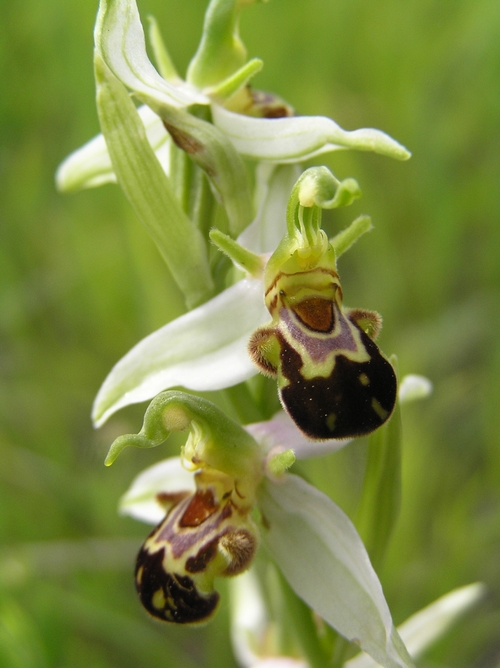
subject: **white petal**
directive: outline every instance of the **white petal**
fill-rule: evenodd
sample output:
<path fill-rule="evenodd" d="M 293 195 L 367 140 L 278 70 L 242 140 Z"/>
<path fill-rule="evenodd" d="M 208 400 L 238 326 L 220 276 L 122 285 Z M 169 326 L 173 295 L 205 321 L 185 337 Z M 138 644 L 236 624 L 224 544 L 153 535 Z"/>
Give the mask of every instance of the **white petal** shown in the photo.
<path fill-rule="evenodd" d="M 433 386 L 431 381 L 427 378 L 420 375 L 410 374 L 403 377 L 399 387 L 399 399 L 401 403 L 409 402 L 427 397 L 432 393 Z"/>
<path fill-rule="evenodd" d="M 272 119 L 257 119 L 231 112 L 215 104 L 212 104 L 213 121 L 230 139 L 239 153 L 250 158 L 273 161 L 282 163 L 308 159 L 325 152 L 344 149 L 353 149 L 371 151 L 399 159 L 406 159 L 411 156 L 404 147 L 386 134 L 376 129 L 367 128 L 350 131 L 345 131 L 329 118 L 317 116 L 308 116 Z"/>
<path fill-rule="evenodd" d="M 135 0 L 101 0 L 95 30 L 95 43 L 105 62 L 115 75 L 126 86 L 145 99 L 152 99 L 158 103 L 180 108 L 196 103 L 207 104 L 209 99 L 184 82 L 180 85 L 173 85 L 164 80 L 152 65 L 147 54 L 143 29 Z"/>
<path fill-rule="evenodd" d="M 288 414 L 283 411 L 279 411 L 268 421 L 246 425 L 245 428 L 257 441 L 263 444 L 268 452 L 274 447 L 282 446 L 286 449 L 293 449 L 297 459 L 303 459 L 324 455 L 339 450 L 352 441 L 352 439 L 341 439 L 318 441 L 307 439 L 295 424 Z"/>
<path fill-rule="evenodd" d="M 442 636 L 458 618 L 462 614 L 470 607 L 475 604 L 485 591 L 483 583 L 476 583 L 454 590 L 440 598 L 425 608 L 413 615 L 398 628 L 400 635 L 412 657 L 416 659 L 434 642 Z M 370 657 L 365 654 L 361 654 L 345 664 L 347 668 L 374 668 L 379 665 Z"/>
<path fill-rule="evenodd" d="M 56 173 L 56 184 L 59 190 L 68 191 L 80 188 L 89 188 L 116 181 L 106 143 L 101 133 L 69 155 L 59 167 Z M 155 152 L 167 175 L 169 171 L 169 136 L 160 118 L 148 107 L 144 105 L 137 110 L 145 127 L 147 139 Z"/>
<path fill-rule="evenodd" d="M 390 613 L 379 581 L 371 565 L 364 546 L 351 521 L 330 499 L 300 478 L 288 474 L 281 485 L 264 480 L 259 491 L 259 503 L 269 529 L 263 532 L 265 544 L 295 591 L 307 604 L 349 640 L 356 643 L 386 668 L 401 668 L 413 665 L 393 625 Z"/>
<path fill-rule="evenodd" d="M 169 323 L 144 339 L 115 365 L 101 387 L 94 403 L 93 418 L 98 427 L 113 413 L 124 406 L 150 399 L 163 390 L 177 386 L 200 391 L 216 390 L 232 386 L 256 374 L 256 368 L 250 360 L 247 350 L 248 340 L 254 329 L 270 318 L 263 301 L 263 286 L 261 281 L 253 279 L 243 279 L 203 305 Z"/>
<path fill-rule="evenodd" d="M 121 514 L 128 515 L 145 522 L 153 524 L 157 524 L 164 518 L 166 513 L 165 506 L 158 503 L 156 497 L 160 492 L 173 493 L 185 491 L 194 492 L 195 486 L 193 473 L 189 472 L 182 466 L 180 457 L 173 457 L 155 464 L 142 471 L 133 481 L 130 487 L 120 500 L 119 509 Z"/>

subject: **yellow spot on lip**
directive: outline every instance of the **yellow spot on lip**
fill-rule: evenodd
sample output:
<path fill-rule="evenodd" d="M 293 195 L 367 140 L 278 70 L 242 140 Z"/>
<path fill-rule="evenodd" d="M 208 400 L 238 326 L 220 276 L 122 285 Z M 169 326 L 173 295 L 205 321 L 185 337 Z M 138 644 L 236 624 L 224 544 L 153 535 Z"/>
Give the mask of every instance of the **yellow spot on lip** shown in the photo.
<path fill-rule="evenodd" d="M 328 429 L 333 432 L 335 425 L 336 419 L 337 417 L 335 413 L 331 413 L 327 416 L 326 420 L 326 424 Z"/>
<path fill-rule="evenodd" d="M 165 596 L 163 590 L 160 588 L 154 593 L 152 598 L 151 601 L 154 607 L 159 610 L 164 610 L 166 601 Z"/>
<path fill-rule="evenodd" d="M 145 567 L 141 566 L 138 571 L 136 575 L 136 580 L 139 585 L 142 583 L 142 579 L 144 570 L 144 568 Z"/>
<path fill-rule="evenodd" d="M 380 418 L 381 420 L 385 420 L 388 416 L 389 415 L 389 411 L 385 410 L 378 401 L 374 398 L 373 399 L 372 397 L 371 406 L 375 412 Z"/>
<path fill-rule="evenodd" d="M 358 379 L 363 386 L 368 386 L 370 382 L 370 380 L 368 376 L 364 373 L 361 373 L 358 378 Z"/>

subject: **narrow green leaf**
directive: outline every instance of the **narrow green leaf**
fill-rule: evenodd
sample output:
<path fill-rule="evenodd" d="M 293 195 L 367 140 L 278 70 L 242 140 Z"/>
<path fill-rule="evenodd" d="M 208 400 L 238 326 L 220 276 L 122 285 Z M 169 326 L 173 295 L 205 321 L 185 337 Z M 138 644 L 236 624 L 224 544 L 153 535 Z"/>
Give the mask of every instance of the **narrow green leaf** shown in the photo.
<path fill-rule="evenodd" d="M 184 213 L 172 190 L 169 181 L 146 138 L 144 127 L 124 86 L 113 76 L 97 53 L 95 60 L 97 90 L 97 105 L 101 127 L 118 181 L 139 218 L 154 239 L 174 278 L 185 296 L 189 308 L 209 299 L 213 290 L 213 284 L 209 269 L 206 246 L 202 235 Z"/>

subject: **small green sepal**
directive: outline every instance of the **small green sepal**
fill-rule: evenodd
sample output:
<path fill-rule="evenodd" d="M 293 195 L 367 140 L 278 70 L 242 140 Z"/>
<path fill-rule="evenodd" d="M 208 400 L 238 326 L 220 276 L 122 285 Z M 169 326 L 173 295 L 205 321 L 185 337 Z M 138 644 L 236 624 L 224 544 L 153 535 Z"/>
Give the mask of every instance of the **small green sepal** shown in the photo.
<path fill-rule="evenodd" d="M 211 240 L 222 252 L 226 254 L 237 267 L 241 269 L 254 278 L 262 278 L 266 262 L 263 257 L 250 251 L 242 246 L 227 235 L 216 229 L 212 229 L 209 234 Z"/>
<path fill-rule="evenodd" d="M 107 466 L 111 465 L 123 449 L 129 446 L 145 448 L 155 447 L 166 441 L 172 431 L 190 430 L 188 438 L 183 448 L 183 458 L 186 464 L 194 470 L 210 468 L 241 481 L 241 485 L 248 488 L 256 484 L 262 474 L 261 468 L 261 450 L 254 438 L 238 424 L 225 415 L 220 409 L 207 400 L 179 391 L 166 391 L 156 396 L 146 411 L 142 428 L 139 434 L 123 435 L 117 438 L 111 446 L 105 462 Z"/>

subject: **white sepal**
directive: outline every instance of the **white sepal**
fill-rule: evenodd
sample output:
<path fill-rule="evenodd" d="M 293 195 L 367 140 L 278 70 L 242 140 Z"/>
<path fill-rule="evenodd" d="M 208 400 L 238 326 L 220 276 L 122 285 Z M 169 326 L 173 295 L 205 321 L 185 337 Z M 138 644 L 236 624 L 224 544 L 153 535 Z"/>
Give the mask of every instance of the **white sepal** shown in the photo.
<path fill-rule="evenodd" d="M 135 0 L 101 0 L 97 17 L 94 35 L 96 47 L 106 64 L 120 81 L 145 101 L 153 101 L 160 105 L 183 108 L 193 104 L 209 104 L 208 98 L 193 87 L 183 82 L 176 86 L 163 79 L 151 63 L 147 54 L 143 29 Z"/>
<path fill-rule="evenodd" d="M 103 135 L 99 134 L 67 157 L 61 164 L 56 173 L 56 185 L 60 191 L 70 191 L 85 188 L 97 187 L 106 183 L 116 182 L 116 176 L 113 170 L 108 150 Z M 166 174 L 169 174 L 169 136 L 160 118 L 148 106 L 144 105 L 137 109 L 144 126 L 147 138 Z"/>
<path fill-rule="evenodd" d="M 331 119 L 319 116 L 301 116 L 272 119 L 260 119 L 233 113 L 214 103 L 212 107 L 213 121 L 230 139 L 238 152 L 249 158 L 284 163 L 305 160 L 326 152 L 345 149 L 371 151 L 394 158 L 404 160 L 409 158 L 410 154 L 407 149 L 383 132 L 375 129 L 365 128 L 352 131 L 345 131 Z"/>
<path fill-rule="evenodd" d="M 122 407 L 150 399 L 163 390 L 178 386 L 197 391 L 217 390 L 232 386 L 253 376 L 257 372 L 247 352 L 248 339 L 253 331 L 268 319 L 269 315 L 264 305 L 262 281 L 253 279 L 243 279 L 206 303 L 171 322 L 148 336 L 131 349 L 112 369 L 99 391 L 94 403 L 92 416 L 96 426 L 100 426 L 115 412 Z"/>
<path fill-rule="evenodd" d="M 237 240 L 239 244 L 255 253 L 262 254 L 269 254 L 273 252 L 281 241 L 286 231 L 286 212 L 291 192 L 301 172 L 300 166 L 296 164 L 286 165 L 276 165 L 268 163 L 258 163 L 256 170 L 256 206 L 257 214 L 254 220 L 239 236 Z"/>
<path fill-rule="evenodd" d="M 485 592 L 485 586 L 481 583 L 475 583 L 454 590 L 443 596 L 425 608 L 416 613 L 406 620 L 398 629 L 400 635 L 413 659 L 417 659 L 430 645 L 439 639 L 464 612 L 478 601 Z M 345 668 L 374 668 L 379 665 L 369 656 L 363 653 L 346 663 Z"/>
<path fill-rule="evenodd" d="M 166 493 L 172 494 L 185 491 L 192 493 L 196 490 L 193 473 L 187 471 L 182 465 L 180 457 L 173 457 L 156 463 L 144 470 L 134 479 L 126 493 L 121 498 L 119 504 L 119 510 L 121 514 L 128 515 L 144 522 L 156 525 L 166 516 L 166 503 L 158 503 L 157 494 Z"/>
<path fill-rule="evenodd" d="M 282 484 L 274 484 L 267 480 L 263 481 L 258 496 L 261 511 L 269 528 L 263 532 L 264 543 L 296 593 L 328 623 L 349 640 L 355 643 L 386 668 L 407 668 L 414 665 L 394 627 L 381 585 L 374 571 L 365 548 L 354 526 L 342 510 L 326 496 L 300 478 L 289 473 Z"/>

